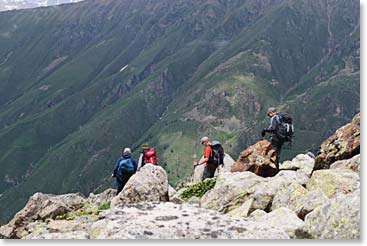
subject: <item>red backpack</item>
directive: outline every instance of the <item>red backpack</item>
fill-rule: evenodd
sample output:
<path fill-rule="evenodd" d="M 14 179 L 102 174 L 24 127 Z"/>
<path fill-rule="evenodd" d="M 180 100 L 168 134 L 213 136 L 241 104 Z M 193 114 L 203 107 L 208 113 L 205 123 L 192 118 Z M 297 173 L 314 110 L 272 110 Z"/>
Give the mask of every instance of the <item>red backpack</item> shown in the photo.
<path fill-rule="evenodd" d="M 149 148 L 151 149 L 144 150 L 143 155 L 143 163 L 145 164 L 150 163 L 154 165 L 158 165 L 158 159 L 156 155 L 156 151 L 155 148 Z"/>

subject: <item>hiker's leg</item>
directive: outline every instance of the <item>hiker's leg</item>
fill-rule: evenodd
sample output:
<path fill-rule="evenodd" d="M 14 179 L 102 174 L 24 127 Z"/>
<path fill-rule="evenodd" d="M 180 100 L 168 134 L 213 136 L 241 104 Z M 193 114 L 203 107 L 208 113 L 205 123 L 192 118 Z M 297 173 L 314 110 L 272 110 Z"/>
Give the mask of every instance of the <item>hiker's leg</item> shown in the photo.
<path fill-rule="evenodd" d="M 271 144 L 273 149 L 274 149 L 276 156 L 275 164 L 277 169 L 278 171 L 279 169 L 279 164 L 280 154 L 282 146 L 282 145 L 281 141 L 277 138 L 276 137 L 272 137 Z"/>
<path fill-rule="evenodd" d="M 216 168 L 205 167 L 204 170 L 202 178 L 202 182 L 203 181 L 208 178 L 213 178 L 216 170 Z"/>
<path fill-rule="evenodd" d="M 207 167 L 204 167 L 204 171 L 203 172 L 201 181 L 203 181 L 207 178 L 208 178 L 210 174 L 209 175 L 209 171 Z"/>
<path fill-rule="evenodd" d="M 124 186 L 117 186 L 117 189 L 116 196 L 122 191 L 123 187 Z"/>

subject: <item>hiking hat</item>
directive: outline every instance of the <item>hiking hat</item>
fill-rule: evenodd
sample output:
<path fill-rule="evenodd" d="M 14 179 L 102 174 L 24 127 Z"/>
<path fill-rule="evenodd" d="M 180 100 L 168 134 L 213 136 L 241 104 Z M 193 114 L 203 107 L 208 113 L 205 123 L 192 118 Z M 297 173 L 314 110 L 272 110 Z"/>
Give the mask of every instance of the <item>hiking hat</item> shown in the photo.
<path fill-rule="evenodd" d="M 144 145 L 143 143 L 141 147 L 144 149 L 149 148 L 149 144 L 148 143 L 144 143 Z"/>
<path fill-rule="evenodd" d="M 205 136 L 203 138 L 202 136 L 200 143 L 201 141 L 201 145 L 203 142 L 209 141 L 209 137 Z"/>
<path fill-rule="evenodd" d="M 123 154 L 131 154 L 131 149 L 129 148 L 125 148 L 123 152 Z"/>
<path fill-rule="evenodd" d="M 269 113 L 273 113 L 277 112 L 276 108 L 272 107 L 270 107 L 267 111 L 267 115 L 269 115 Z"/>

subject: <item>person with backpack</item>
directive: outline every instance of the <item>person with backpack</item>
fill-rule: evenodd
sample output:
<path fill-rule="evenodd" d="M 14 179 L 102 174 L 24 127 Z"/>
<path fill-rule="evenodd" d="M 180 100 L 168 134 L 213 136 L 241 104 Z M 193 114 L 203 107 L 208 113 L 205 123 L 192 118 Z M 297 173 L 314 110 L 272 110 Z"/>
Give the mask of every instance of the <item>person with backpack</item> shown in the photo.
<path fill-rule="evenodd" d="M 203 160 L 194 162 L 194 167 L 205 164 L 204 173 L 203 171 L 202 180 L 203 181 L 208 178 L 213 178 L 216 171 L 219 165 L 223 165 L 224 161 L 224 151 L 221 145 L 218 141 L 213 141 L 213 143 L 211 143 L 209 138 L 205 136 L 201 140 L 201 144 L 205 146 L 204 154 L 203 156 Z"/>
<path fill-rule="evenodd" d="M 279 170 L 279 162 L 281 150 L 285 142 L 289 142 L 291 145 L 294 130 L 292 122 L 293 121 L 291 116 L 287 114 L 278 114 L 276 108 L 272 107 L 267 110 L 267 115 L 270 119 L 270 125 L 266 128 L 262 130 L 261 135 L 264 138 L 267 132 L 271 134 L 271 147 L 275 150 L 276 156 L 275 164 L 277 169 Z"/>
<path fill-rule="evenodd" d="M 125 148 L 122 154 L 122 155 L 115 163 L 114 169 L 112 177 L 116 177 L 116 183 L 117 191 L 116 195 L 118 195 L 122 190 L 130 178 L 137 170 L 137 165 L 136 161 L 132 158 L 130 148 Z"/>
<path fill-rule="evenodd" d="M 145 144 L 142 144 L 142 151 L 139 160 L 138 169 L 139 169 L 143 166 L 148 163 L 155 165 L 158 165 L 158 160 L 155 148 L 149 148 L 149 146 L 146 142 Z"/>

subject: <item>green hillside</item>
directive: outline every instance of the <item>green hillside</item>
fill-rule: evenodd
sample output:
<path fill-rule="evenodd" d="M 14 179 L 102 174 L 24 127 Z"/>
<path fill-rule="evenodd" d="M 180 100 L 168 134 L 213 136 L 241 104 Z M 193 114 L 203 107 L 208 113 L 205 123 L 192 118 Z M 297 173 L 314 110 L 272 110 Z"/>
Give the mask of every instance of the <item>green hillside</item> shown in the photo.
<path fill-rule="evenodd" d="M 360 96 L 359 87 L 359 2 L 331 1 L 252 0 L 216 1 L 205 0 L 195 1 L 114 0 L 96 1 L 91 0 L 76 4 L 0 13 L 0 183 L 0 223 L 4 223 L 23 206 L 30 194 L 39 191 L 59 194 L 70 192 L 96 192 L 114 184 L 110 176 L 113 163 L 123 147 L 130 146 L 138 158 L 141 143 L 148 142 L 157 148 L 161 165 L 167 170 L 171 185 L 175 186 L 193 171 L 192 162 L 199 158 L 202 148 L 198 142 L 201 136 L 207 135 L 222 142 L 227 152 L 236 158 L 240 151 L 260 139 L 259 132 L 267 123 L 265 112 L 268 107 L 273 105 L 294 115 L 296 124 L 296 136 L 294 146 L 283 153 L 283 159 L 288 159 L 300 152 L 317 149 L 322 140 L 340 126 L 349 121 L 359 109 Z"/>

